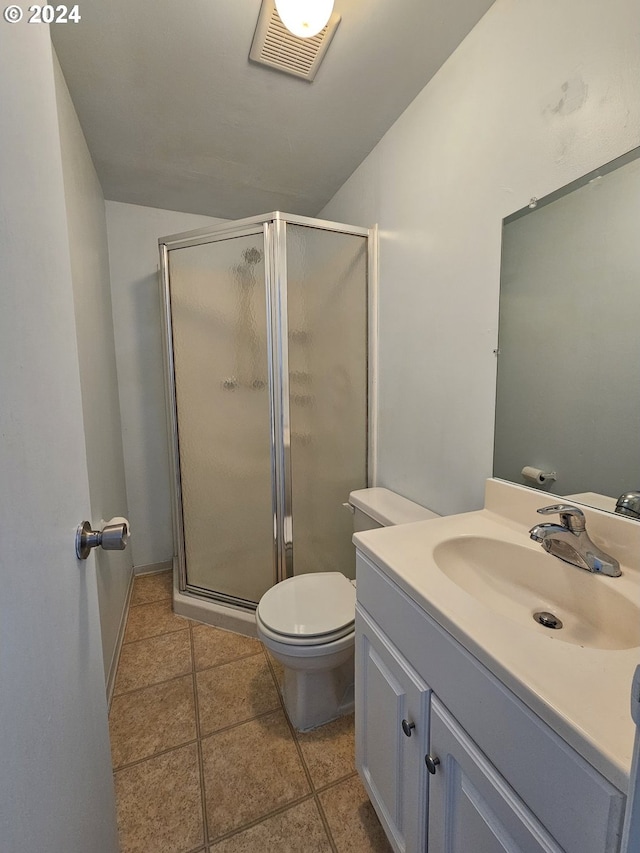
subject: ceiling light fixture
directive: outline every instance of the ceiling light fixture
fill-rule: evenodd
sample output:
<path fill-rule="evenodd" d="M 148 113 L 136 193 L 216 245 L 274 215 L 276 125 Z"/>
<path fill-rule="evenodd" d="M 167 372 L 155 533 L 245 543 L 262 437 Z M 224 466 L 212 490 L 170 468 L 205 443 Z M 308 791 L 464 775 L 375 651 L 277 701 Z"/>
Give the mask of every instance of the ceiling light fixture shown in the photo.
<path fill-rule="evenodd" d="M 275 0 L 275 4 L 279 17 L 286 28 L 295 35 L 302 38 L 309 38 L 318 34 L 327 24 L 332 13 L 334 0 Z"/>
<path fill-rule="evenodd" d="M 309 82 L 313 81 L 324 58 L 341 20 L 339 14 L 334 11 L 325 26 L 315 36 L 301 37 L 293 34 L 285 25 L 279 15 L 273 0 L 262 0 L 261 7 L 249 55 L 251 61 L 294 76 Z"/>

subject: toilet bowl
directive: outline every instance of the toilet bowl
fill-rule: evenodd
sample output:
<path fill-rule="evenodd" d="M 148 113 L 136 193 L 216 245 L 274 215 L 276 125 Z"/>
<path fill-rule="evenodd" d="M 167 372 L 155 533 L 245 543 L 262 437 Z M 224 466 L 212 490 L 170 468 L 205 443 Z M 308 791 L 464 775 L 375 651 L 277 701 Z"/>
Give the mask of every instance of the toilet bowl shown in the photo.
<path fill-rule="evenodd" d="M 338 571 L 301 574 L 278 583 L 264 594 L 256 608 L 256 622 L 258 637 L 284 669 L 282 689 L 286 709 L 294 728 L 306 732 L 353 710 L 354 655 L 355 643 L 355 583 Z M 352 491 L 347 505 L 353 513 L 355 531 L 433 518 L 436 514 L 382 487 Z"/>

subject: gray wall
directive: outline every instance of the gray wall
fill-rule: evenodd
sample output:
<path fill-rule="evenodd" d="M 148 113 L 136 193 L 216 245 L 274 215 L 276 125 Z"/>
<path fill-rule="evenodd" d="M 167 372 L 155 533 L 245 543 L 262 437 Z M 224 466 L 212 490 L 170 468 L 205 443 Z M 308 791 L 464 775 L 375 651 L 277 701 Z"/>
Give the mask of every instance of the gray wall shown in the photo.
<path fill-rule="evenodd" d="M 87 510 L 87 518 L 96 529 L 112 517 L 128 515 L 110 285 L 105 209 L 102 191 L 60 67 L 55 59 L 55 80 L 74 300 L 91 505 Z M 129 548 L 124 551 L 95 551 L 105 673 L 108 685 L 112 682 L 120 628 L 123 618 L 132 571 L 132 552 Z"/>
<path fill-rule="evenodd" d="M 118 850 L 94 560 L 80 564 L 74 553 L 74 530 L 90 504 L 62 167 L 51 47 L 47 27 L 23 24 L 0 26 L 0 151 L 0 401 L 0 527 L 2 579 L 0 610 L 0 846 L 3 852 L 114 853 Z"/>
<path fill-rule="evenodd" d="M 106 207 L 115 339 L 129 517 L 134 532 L 131 545 L 135 570 L 151 570 L 171 559 L 173 552 L 167 429 L 166 425 L 160 299 L 158 276 L 158 238 L 176 233 L 217 224 L 225 220 L 108 201 Z"/>
<path fill-rule="evenodd" d="M 484 478 L 491 476 L 494 414 L 501 231 L 503 217 L 632 148 L 640 143 L 640 20 L 636 0 L 613 0 L 607 3 L 578 0 L 498 0 L 332 200 L 319 215 L 332 219 L 380 227 L 379 483 L 446 515 L 482 506 Z"/>

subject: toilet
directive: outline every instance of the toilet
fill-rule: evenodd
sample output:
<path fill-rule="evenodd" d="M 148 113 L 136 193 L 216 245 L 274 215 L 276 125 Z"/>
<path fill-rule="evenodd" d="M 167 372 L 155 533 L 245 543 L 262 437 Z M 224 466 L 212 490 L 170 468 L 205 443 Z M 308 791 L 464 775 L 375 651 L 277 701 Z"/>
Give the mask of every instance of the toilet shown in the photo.
<path fill-rule="evenodd" d="M 289 718 L 297 730 L 306 732 L 353 710 L 355 627 L 355 583 L 338 571 L 301 574 L 278 583 L 263 595 L 256 609 L 257 635 L 284 669 L 283 696 Z M 354 532 L 434 518 L 436 514 L 384 488 L 377 487 L 353 491 L 346 506 L 353 512 Z"/>

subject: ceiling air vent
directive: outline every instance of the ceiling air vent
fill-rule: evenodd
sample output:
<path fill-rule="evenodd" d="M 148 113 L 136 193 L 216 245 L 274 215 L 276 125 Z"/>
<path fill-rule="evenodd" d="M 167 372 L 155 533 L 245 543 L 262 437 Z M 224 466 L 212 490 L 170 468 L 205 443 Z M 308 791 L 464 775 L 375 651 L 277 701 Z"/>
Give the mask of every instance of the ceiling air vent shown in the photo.
<path fill-rule="evenodd" d="M 309 81 L 313 80 L 322 61 L 341 19 L 339 14 L 334 12 L 323 30 L 314 37 L 302 38 L 293 35 L 282 23 L 272 0 L 263 0 L 249 57 L 253 61 Z"/>

